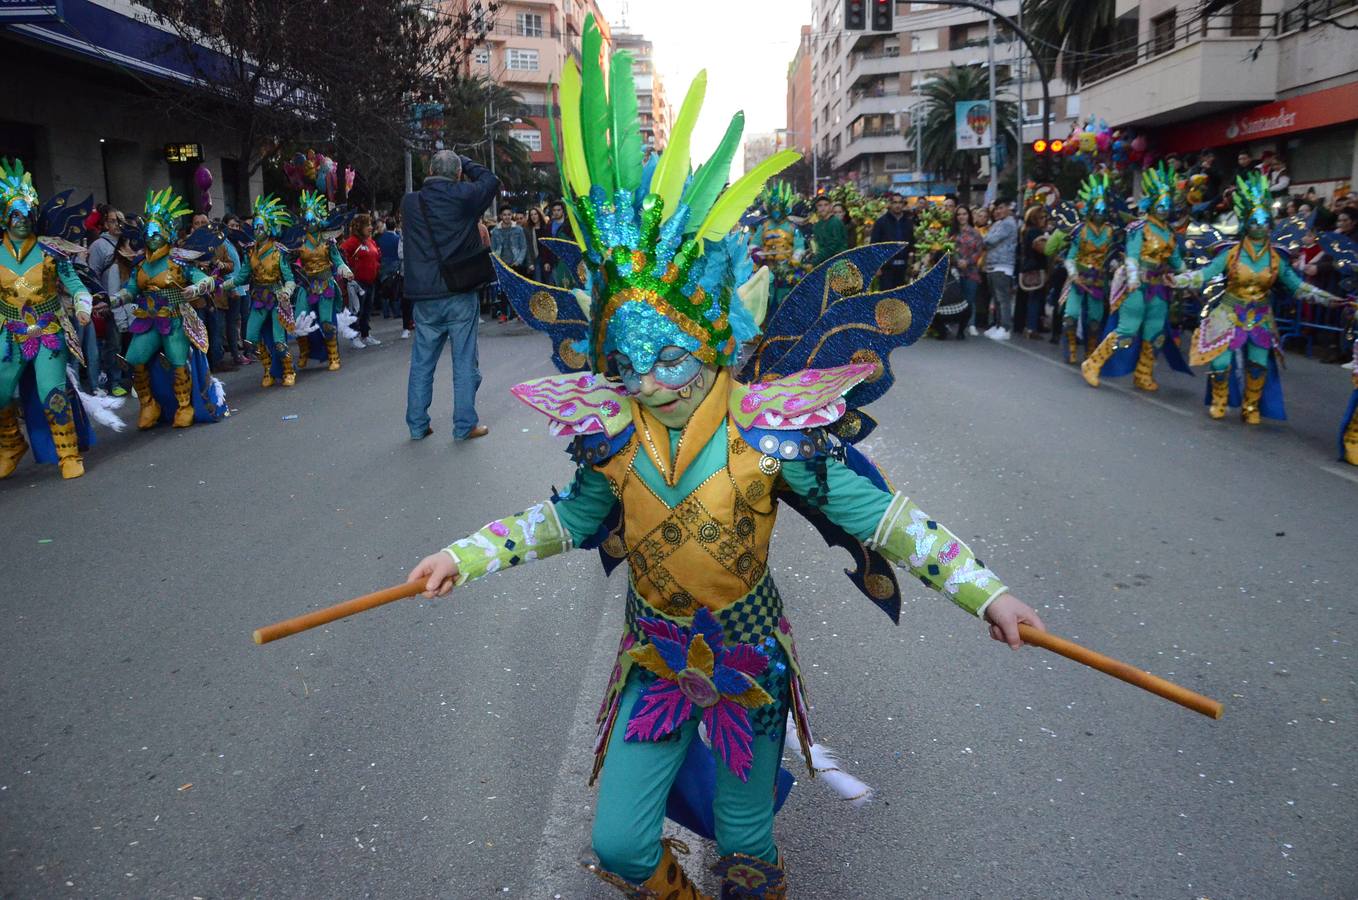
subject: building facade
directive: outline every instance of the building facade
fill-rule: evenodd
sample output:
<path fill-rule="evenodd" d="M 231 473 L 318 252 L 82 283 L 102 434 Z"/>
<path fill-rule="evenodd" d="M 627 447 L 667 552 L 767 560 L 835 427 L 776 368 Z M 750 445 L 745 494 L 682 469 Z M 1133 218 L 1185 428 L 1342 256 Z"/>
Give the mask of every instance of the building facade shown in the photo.
<path fill-rule="evenodd" d="M 510 128 L 510 135 L 527 147 L 534 164 L 547 165 L 553 162 L 547 110 L 555 101 L 552 85 L 558 84 L 567 58 L 580 63 L 581 41 L 585 18 L 593 13 L 603 33 L 606 46 L 611 48 L 612 36 L 596 0 L 504 0 L 485 24 L 485 41 L 472 50 L 469 62 L 469 73 L 486 77 L 516 92 L 526 107 L 526 113 L 517 116 L 521 121 Z M 454 10 L 482 7 L 467 0 L 450 0 Z M 502 111 L 490 111 L 488 115 L 504 115 Z"/>
<path fill-rule="evenodd" d="M 164 52 L 176 40 L 173 33 L 149 20 L 148 9 L 125 0 L 64 0 L 54 15 L 51 3 L 8 3 L 0 30 L 0 54 L 14 79 L 0 95 L 0 157 L 21 158 L 43 199 L 71 190 L 71 203 L 90 197 L 133 213 L 142 210 L 148 188 L 170 186 L 196 206 L 200 192 L 193 180 L 200 164 L 213 173 L 212 213 L 248 212 L 251 198 L 237 196 L 241 161 L 235 137 L 170 109 L 156 98 L 156 88 L 192 81 L 196 69 Z M 257 171 L 250 181 L 251 195 L 262 189 L 262 176 Z"/>
<path fill-rule="evenodd" d="M 1228 166 L 1240 150 L 1257 160 L 1270 153 L 1287 163 L 1294 193 L 1313 186 L 1323 198 L 1358 181 L 1358 2 L 1339 0 L 1257 0 L 1236 3 L 1219 14 L 1203 17 L 1199 3 L 1164 0 L 1119 0 L 1118 12 L 1127 32 L 1136 35 L 1136 45 L 1100 61 L 1086 77 L 1082 92 L 1087 109 L 1115 125 L 1137 126 L 1148 131 L 1154 151 L 1192 153 L 1211 147 L 1222 153 Z"/>
<path fill-rule="evenodd" d="M 746 173 L 779 151 L 790 148 L 790 138 L 787 129 L 777 129 L 770 132 L 746 134 L 744 138 L 743 147 L 743 165 Z"/>
<path fill-rule="evenodd" d="M 812 30 L 810 25 L 803 25 L 797 51 L 789 65 L 787 76 L 786 127 L 790 146 L 798 150 L 805 156 L 809 156 L 812 149 L 812 62 L 811 58 Z"/>
<path fill-rule="evenodd" d="M 655 69 L 652 42 L 637 34 L 620 27 L 613 32 L 614 50 L 629 50 L 633 58 L 633 73 L 638 101 L 638 110 L 644 147 L 654 152 L 663 150 L 668 138 L 672 113 L 660 73 Z"/>
<path fill-rule="evenodd" d="M 813 0 L 813 23 L 810 40 L 813 139 L 823 158 L 830 159 L 835 180 L 853 180 L 871 192 L 892 189 L 908 194 L 944 193 L 950 186 L 918 166 L 912 123 L 923 113 L 922 88 L 953 66 L 986 66 L 988 45 L 987 13 L 931 3 L 896 3 L 893 33 L 853 32 L 843 30 L 843 0 Z M 1022 136 L 1025 143 L 1042 135 L 1042 93 L 1038 70 L 1019 41 L 1006 37 L 1007 31 L 997 27 L 994 56 L 997 72 L 1015 78 L 1011 96 L 1022 85 Z M 1080 103 L 1055 79 L 1050 83 L 1052 135 L 1068 133 L 1071 120 L 1081 115 Z M 995 10 L 1010 17 L 1018 16 L 1020 0 L 996 0 Z"/>

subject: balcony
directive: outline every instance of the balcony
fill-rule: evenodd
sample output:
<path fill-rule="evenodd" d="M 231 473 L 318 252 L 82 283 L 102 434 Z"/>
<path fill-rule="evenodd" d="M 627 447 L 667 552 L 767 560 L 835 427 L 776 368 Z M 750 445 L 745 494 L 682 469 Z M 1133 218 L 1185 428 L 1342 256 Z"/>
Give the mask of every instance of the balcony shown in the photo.
<path fill-rule="evenodd" d="M 866 130 L 856 137 L 852 137 L 843 150 L 835 154 L 834 165 L 837 168 L 848 166 L 858 157 L 874 154 L 905 152 L 907 148 L 907 139 L 897 128 Z"/>
<path fill-rule="evenodd" d="M 893 49 L 892 51 L 878 51 L 853 55 L 847 83 L 852 86 L 861 79 L 874 76 L 898 74 L 909 67 L 909 62 Z"/>
<path fill-rule="evenodd" d="M 889 114 L 903 111 L 918 99 L 912 95 L 895 93 L 883 94 L 851 97 L 851 102 L 846 114 L 847 120 L 852 121 L 864 115 L 879 114 Z"/>
<path fill-rule="evenodd" d="M 1159 125 L 1194 118 L 1226 107 L 1272 101 L 1278 92 L 1278 47 L 1275 36 L 1280 17 L 1274 13 L 1254 16 L 1197 16 L 1177 25 L 1169 22 L 1152 23 L 1152 39 L 1107 58 L 1088 71 L 1080 92 L 1082 107 L 1116 125 Z"/>

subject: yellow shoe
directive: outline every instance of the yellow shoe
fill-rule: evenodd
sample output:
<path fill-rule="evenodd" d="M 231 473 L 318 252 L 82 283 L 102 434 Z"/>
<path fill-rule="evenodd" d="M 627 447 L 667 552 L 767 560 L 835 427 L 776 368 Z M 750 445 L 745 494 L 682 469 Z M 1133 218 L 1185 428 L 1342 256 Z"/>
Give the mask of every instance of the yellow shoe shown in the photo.
<path fill-rule="evenodd" d="M 1242 421 L 1247 425 L 1260 425 L 1260 415 L 1259 402 L 1265 382 L 1267 372 L 1263 369 L 1257 369 L 1252 366 L 1247 366 L 1244 394 L 1242 401 L 1241 411 Z"/>
<path fill-rule="evenodd" d="M 1076 332 L 1076 323 L 1074 319 L 1067 317 L 1064 321 L 1064 332 L 1066 340 L 1067 358 L 1068 365 L 1075 365 L 1078 361 L 1079 347 Z"/>
<path fill-rule="evenodd" d="M 266 388 L 274 385 L 275 381 L 272 374 L 272 360 L 270 352 L 265 343 L 259 343 L 257 347 L 258 358 L 263 370 L 261 382 L 261 386 Z"/>
<path fill-rule="evenodd" d="M 329 371 L 335 371 L 339 370 L 341 366 L 337 338 L 328 338 L 325 343 L 328 357 L 328 367 Z"/>
<path fill-rule="evenodd" d="M 298 356 L 296 366 L 298 370 L 304 369 L 308 362 L 308 358 L 310 350 L 310 339 L 306 336 L 298 336 L 297 340 L 298 348 Z"/>
<path fill-rule="evenodd" d="M 67 480 L 82 477 L 85 473 L 82 459 L 76 457 L 74 458 L 68 458 L 59 460 L 60 473 L 63 479 Z"/>
<path fill-rule="evenodd" d="M 1343 438 L 1344 458 L 1348 464 L 1358 466 L 1358 413 L 1345 431 Z"/>
<path fill-rule="evenodd" d="M 664 898 L 668 900 L 715 900 L 703 893 L 693 884 L 674 854 L 674 849 L 686 856 L 690 851 L 684 843 L 672 838 L 663 838 L 662 843 L 662 859 L 652 875 L 642 885 L 635 885 L 614 874 L 594 865 L 588 866 L 588 870 L 606 883 L 619 889 L 628 900 L 645 900 L 649 898 Z M 772 897 L 780 897 L 785 895 L 768 895 Z"/>
<path fill-rule="evenodd" d="M 191 426 L 194 421 L 194 411 L 192 403 L 192 385 L 191 376 L 187 366 L 174 369 L 174 390 L 177 406 L 173 419 L 173 428 L 183 428 Z"/>
<path fill-rule="evenodd" d="M 292 358 L 285 348 L 282 352 L 282 370 L 283 368 L 282 382 L 283 386 L 288 387 L 295 385 L 296 378 Z"/>
<path fill-rule="evenodd" d="M 161 409 L 151 392 L 149 370 L 146 365 L 134 366 L 132 379 L 135 393 L 140 405 L 140 411 L 138 421 L 138 428 L 142 430 L 152 429 L 160 421 Z"/>
<path fill-rule="evenodd" d="M 1116 332 L 1111 332 L 1102 340 L 1081 366 L 1081 372 L 1084 379 L 1091 387 L 1098 387 L 1100 383 L 1099 376 L 1102 367 L 1114 352 L 1118 336 Z"/>
<path fill-rule="evenodd" d="M 1148 392 L 1157 392 L 1159 387 L 1154 378 L 1153 373 L 1156 352 L 1153 344 L 1149 341 L 1143 339 L 1133 377 L 1133 383 L 1135 388 Z"/>
<path fill-rule="evenodd" d="M 9 477 L 14 471 L 29 447 L 20 429 L 15 402 L 0 410 L 0 479 Z"/>
<path fill-rule="evenodd" d="M 80 456 L 73 414 L 69 408 L 65 393 L 54 391 L 44 412 L 49 424 L 63 479 L 73 479 L 83 476 L 85 470 Z M 56 416 L 61 416 L 60 422 Z"/>
<path fill-rule="evenodd" d="M 1211 372 L 1208 376 L 1211 393 L 1211 400 L 1208 413 L 1211 418 L 1219 420 L 1225 417 L 1229 395 L 1229 376 L 1227 372 Z"/>

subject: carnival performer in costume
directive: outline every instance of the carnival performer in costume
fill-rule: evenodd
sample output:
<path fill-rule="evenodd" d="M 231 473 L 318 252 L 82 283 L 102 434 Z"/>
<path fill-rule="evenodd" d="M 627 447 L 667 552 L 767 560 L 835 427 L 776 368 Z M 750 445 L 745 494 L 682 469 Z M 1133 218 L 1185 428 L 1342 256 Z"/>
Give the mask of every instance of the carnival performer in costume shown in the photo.
<path fill-rule="evenodd" d="M 798 226 L 788 218 L 794 199 L 794 194 L 790 186 L 782 181 L 767 187 L 758 199 L 768 216 L 758 226 L 750 243 L 755 264 L 769 267 L 773 279 L 770 300 L 770 311 L 775 310 L 804 273 L 799 264 L 806 251 L 804 238 Z"/>
<path fill-rule="evenodd" d="M 1174 287 L 1200 290 L 1215 277 L 1225 275 L 1225 291 L 1204 310 L 1201 324 L 1195 335 L 1190 356 L 1194 365 L 1210 364 L 1207 398 L 1211 418 L 1224 418 L 1228 404 L 1233 406 L 1232 377 L 1236 352 L 1244 356 L 1244 385 L 1240 408 L 1244 424 L 1259 425 L 1261 413 L 1275 419 L 1285 418 L 1280 380 L 1274 355 L 1281 352 L 1269 296 L 1276 286 L 1297 298 L 1328 306 L 1347 302 L 1303 281 L 1292 267 L 1285 252 L 1280 252 L 1270 241 L 1272 200 L 1264 173 L 1253 171 L 1237 179 L 1233 200 L 1234 210 L 1245 232 L 1241 240 L 1220 251 L 1208 266 L 1173 277 Z"/>
<path fill-rule="evenodd" d="M 41 244 L 34 232 L 39 197 L 21 162 L 0 160 L 0 210 L 3 214 L 3 240 L 0 244 L 0 310 L 5 322 L 0 342 L 0 479 L 11 475 L 30 446 L 19 430 L 18 403 L 13 400 L 16 387 L 23 386 L 26 422 L 38 461 L 59 462 L 62 477 L 69 480 L 85 474 L 80 450 L 90 439 L 77 433 L 78 424 L 88 431 L 80 405 L 68 387 L 67 365 L 75 332 L 62 302 L 59 289 L 64 288 L 74 300 L 75 316 L 82 325 L 90 321 L 92 299 L 65 256 Z M 23 377 L 31 371 L 32 391 Z"/>
<path fill-rule="evenodd" d="M 1104 173 L 1092 175 L 1085 180 L 1078 195 L 1084 204 L 1083 220 L 1074 231 L 1065 258 L 1065 267 L 1069 277 L 1064 292 L 1063 332 L 1067 343 L 1067 360 L 1072 365 L 1078 362 L 1077 327 L 1083 322 L 1087 353 L 1094 354 L 1103 326 L 1109 283 L 1108 263 L 1110 254 L 1117 244 L 1115 228 L 1108 222 L 1112 197 L 1109 176 Z"/>
<path fill-rule="evenodd" d="M 307 312 L 315 315 L 323 339 L 330 372 L 340 369 L 338 345 L 337 300 L 341 295 L 335 278 L 352 279 L 354 274 L 343 260 L 333 239 L 327 238 L 322 234 L 329 218 L 328 199 L 319 192 L 303 190 L 300 203 L 301 223 L 305 233 L 297 253 L 296 274 L 298 287 L 295 297 L 294 311 L 299 318 Z M 298 333 L 297 340 L 299 350 L 297 368 L 305 368 L 310 353 L 310 336 Z"/>
<path fill-rule="evenodd" d="M 852 445 L 876 424 L 860 408 L 891 386 L 889 353 L 922 335 L 938 302 L 946 260 L 915 284 L 882 293 L 863 293 L 877 269 L 903 245 L 870 245 L 848 252 L 808 275 L 757 335 L 767 304 L 767 275 L 762 268 L 746 286 L 734 283 L 740 241 L 729 233 L 767 179 L 799 158 L 792 150 L 776 154 L 723 190 L 740 129 L 729 130 L 713 156 L 689 178 L 688 140 L 706 87 L 705 72 L 689 88 L 666 151 L 654 168 L 643 168 L 630 59 L 624 50 L 613 55 L 606 95 L 599 28 L 590 17 L 583 37 L 584 78 L 568 63 L 561 82 L 562 137 L 557 158 L 593 285 L 587 318 L 575 294 L 525 279 L 500 264 L 501 284 L 526 322 L 551 336 L 553 359 L 563 374 L 520 384 L 512 393 L 548 417 L 550 432 L 570 438 L 577 471 L 568 489 L 513 516 L 495 521 L 423 560 L 409 575 L 435 596 L 499 570 L 580 548 L 598 547 L 607 563 L 629 562 L 626 626 L 599 719 L 595 775 L 602 774 L 593 834 L 600 876 L 632 897 L 701 898 L 661 835 L 667 797 L 696 759 L 716 760 L 712 804 L 723 898 L 786 897 L 782 857 L 773 841 L 774 791 L 789 713 L 806 759 L 812 758 L 802 676 L 789 622 L 766 563 L 779 498 L 860 557 L 855 583 L 894 618 L 901 602 L 890 564 L 901 565 L 969 613 L 990 620 L 992 635 L 1018 646 L 1017 622 L 1041 623 L 968 548 L 903 493 L 894 493 L 876 467 Z M 700 719 L 707 729 L 712 751 L 695 742 Z M 738 371 L 737 355 L 747 343 L 753 355 Z"/>
<path fill-rule="evenodd" d="M 1143 217 L 1128 227 L 1124 266 L 1125 290 L 1114 289 L 1110 311 L 1117 314 L 1109 321 L 1107 334 L 1082 365 L 1082 375 L 1091 386 L 1098 387 L 1101 372 L 1116 350 L 1124 359 L 1135 356 L 1134 387 L 1149 392 L 1159 390 L 1153 374 L 1156 353 L 1164 348 L 1172 367 L 1191 374 L 1176 346 L 1165 338 L 1171 292 L 1170 275 L 1184 269 L 1178 238 L 1168 222 L 1174 207 L 1174 175 L 1162 164 L 1143 173 Z M 1115 361 L 1108 374 L 1125 374 L 1124 366 Z"/>
<path fill-rule="evenodd" d="M 173 428 L 191 427 L 195 418 L 193 377 L 189 366 L 192 349 L 204 354 L 208 346 L 205 328 L 189 302 L 194 297 L 210 294 L 216 287 L 214 279 L 196 267 L 174 259 L 171 239 L 177 232 L 177 220 L 191 212 L 179 197 L 167 188 L 147 193 L 142 235 L 147 256 L 137 264 L 124 286 L 112 299 L 114 305 L 135 302 L 129 331 L 133 335 L 125 357 L 133 372 L 133 384 L 140 406 L 138 428 L 152 429 L 161 419 L 162 409 L 153 392 L 150 365 L 158 353 L 163 353 L 172 370 L 174 407 L 172 415 Z"/>
<path fill-rule="evenodd" d="M 297 330 L 290 300 L 295 288 L 294 275 L 283 247 L 276 239 L 284 228 L 291 224 L 291 217 L 277 197 L 269 195 L 255 198 L 252 223 L 255 242 L 228 284 L 235 287 L 248 285 L 251 309 L 246 328 L 246 339 L 257 348 L 263 370 L 262 385 L 269 388 L 279 377 L 284 386 L 295 385 L 295 374 L 287 343 L 288 335 Z"/>

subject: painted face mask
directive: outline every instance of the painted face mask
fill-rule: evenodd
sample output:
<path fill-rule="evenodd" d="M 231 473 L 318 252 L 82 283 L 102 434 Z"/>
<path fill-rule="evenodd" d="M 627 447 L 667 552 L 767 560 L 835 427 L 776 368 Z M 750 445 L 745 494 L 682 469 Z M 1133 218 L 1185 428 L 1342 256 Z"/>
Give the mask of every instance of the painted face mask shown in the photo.
<path fill-rule="evenodd" d="M 1109 202 L 1111 195 L 1110 178 L 1106 173 L 1092 174 L 1084 180 L 1078 196 L 1085 204 L 1086 216 L 1093 223 L 1100 224 L 1106 220 L 1109 210 Z"/>
<path fill-rule="evenodd" d="M 1267 236 L 1271 229 L 1272 218 L 1270 208 L 1271 199 L 1266 176 L 1261 172 L 1255 170 L 1244 176 L 1237 176 L 1233 202 L 1234 211 L 1238 219 L 1246 229 L 1249 236 L 1257 239 Z"/>
<path fill-rule="evenodd" d="M 164 246 L 177 229 L 177 221 L 191 212 L 182 199 L 168 187 L 157 191 L 149 191 L 145 202 L 143 235 L 148 250 L 153 252 Z"/>
<path fill-rule="evenodd" d="M 25 171 L 21 161 L 0 159 L 0 209 L 4 214 L 4 221 L 8 229 L 17 233 L 22 230 L 25 237 L 31 232 L 31 224 L 28 218 L 40 201 L 32 182 L 31 174 Z"/>
<path fill-rule="evenodd" d="M 277 236 L 285 228 L 292 224 L 292 217 L 277 196 L 271 194 L 255 198 L 253 213 L 253 221 L 256 234 L 260 238 Z"/>
<path fill-rule="evenodd" d="M 1148 169 L 1143 173 L 1142 182 L 1143 193 L 1142 208 L 1163 219 L 1172 212 L 1174 204 L 1175 179 L 1173 174 L 1162 161 L 1158 166 Z"/>
<path fill-rule="evenodd" d="M 328 201 L 325 195 L 317 191 L 309 191 L 303 190 L 299 205 L 302 223 L 309 229 L 313 231 L 322 227 L 329 217 Z"/>

